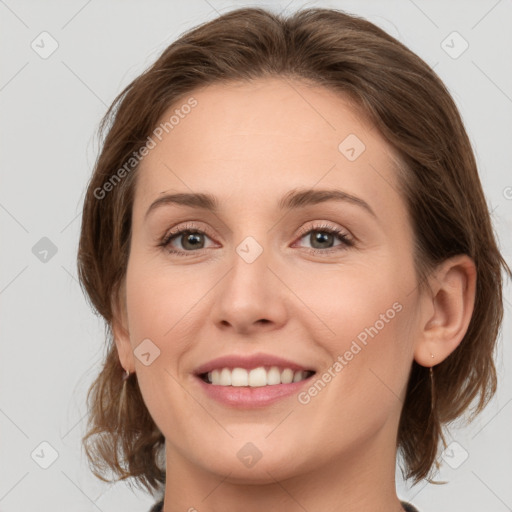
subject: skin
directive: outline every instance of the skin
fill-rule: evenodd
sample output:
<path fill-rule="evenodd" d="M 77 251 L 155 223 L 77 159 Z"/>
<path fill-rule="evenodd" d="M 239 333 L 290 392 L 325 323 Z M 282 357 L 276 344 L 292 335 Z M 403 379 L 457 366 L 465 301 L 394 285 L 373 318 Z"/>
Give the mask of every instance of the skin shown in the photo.
<path fill-rule="evenodd" d="M 245 511 L 402 511 L 395 489 L 395 447 L 400 412 L 413 359 L 425 367 L 438 364 L 456 348 L 466 332 L 473 309 L 476 271 L 470 258 L 461 254 L 444 262 L 430 278 L 431 293 L 419 293 L 412 255 L 413 233 L 405 203 L 397 190 L 396 154 L 344 97 L 320 87 L 282 79 L 261 79 L 247 84 L 216 84 L 193 92 L 198 104 L 145 158 L 140 167 L 133 208 L 131 253 L 113 330 L 121 364 L 136 375 L 148 410 L 166 438 L 167 481 L 164 511 L 236 512 L 242 503 Z M 192 373 L 197 366 L 221 355 L 267 353 L 283 356 L 323 372 L 350 348 L 352 341 L 397 303 L 402 307 L 308 404 L 301 404 L 294 395 L 262 409 L 244 410 L 218 404 L 202 393 Z M 368 202 L 376 217 L 357 205 L 334 200 L 283 212 L 276 206 L 281 196 L 293 189 L 341 189 Z M 216 195 L 220 209 L 215 213 L 200 208 L 170 204 L 155 209 L 145 218 L 149 206 L 163 194 L 201 192 Z M 158 245 L 171 228 L 189 225 L 206 232 L 203 249 L 191 249 L 184 237 L 177 237 L 170 248 L 188 253 L 181 257 Z M 350 134 L 355 134 L 367 147 L 355 161 L 349 161 L 337 147 Z M 319 246 L 312 237 L 327 223 L 354 239 L 354 246 L 345 246 L 335 235 Z M 235 250 L 250 235 L 264 250 L 254 262 L 248 264 Z M 135 348 L 147 337 L 161 352 L 147 367 L 134 354 Z M 263 455 L 253 467 L 244 466 L 236 453 L 250 441 Z"/>

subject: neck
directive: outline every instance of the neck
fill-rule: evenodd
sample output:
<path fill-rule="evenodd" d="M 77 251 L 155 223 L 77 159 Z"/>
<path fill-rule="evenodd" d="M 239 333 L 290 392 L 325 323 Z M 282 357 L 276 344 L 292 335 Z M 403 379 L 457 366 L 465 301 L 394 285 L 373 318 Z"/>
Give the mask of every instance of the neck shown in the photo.
<path fill-rule="evenodd" d="M 300 512 L 318 510 L 329 512 L 366 512 L 373 509 L 382 512 L 402 512 L 403 508 L 396 494 L 395 477 L 396 454 L 395 445 L 396 424 L 384 426 L 370 441 L 324 458 L 314 466 L 301 471 L 293 465 L 293 460 L 278 465 L 265 464 L 265 457 L 261 458 L 250 471 L 250 480 L 246 473 L 237 473 L 240 469 L 239 463 L 233 467 L 227 466 L 223 474 L 211 472 L 207 464 L 200 466 L 185 458 L 166 441 L 167 468 L 164 512 L 239 512 L 241 503 L 245 512 L 259 512 L 263 510 L 270 512 Z"/>

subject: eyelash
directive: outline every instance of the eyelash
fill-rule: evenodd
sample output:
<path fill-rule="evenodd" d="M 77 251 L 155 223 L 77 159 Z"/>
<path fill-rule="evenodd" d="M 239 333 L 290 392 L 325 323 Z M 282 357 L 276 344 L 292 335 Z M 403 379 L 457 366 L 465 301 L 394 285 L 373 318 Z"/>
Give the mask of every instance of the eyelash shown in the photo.
<path fill-rule="evenodd" d="M 325 249 L 306 248 L 311 254 L 331 254 L 355 245 L 353 239 L 339 228 L 326 224 L 314 225 L 300 230 L 298 241 L 306 235 L 313 232 L 327 233 L 336 237 L 342 243 L 337 246 Z M 200 234 L 208 236 L 211 238 L 208 232 L 197 228 L 194 224 L 188 224 L 178 229 L 175 229 L 167 233 L 164 237 L 157 245 L 168 250 L 166 252 L 180 256 L 190 256 L 205 249 L 192 250 L 186 251 L 181 250 L 169 249 L 169 244 L 176 238 L 184 234 Z"/>

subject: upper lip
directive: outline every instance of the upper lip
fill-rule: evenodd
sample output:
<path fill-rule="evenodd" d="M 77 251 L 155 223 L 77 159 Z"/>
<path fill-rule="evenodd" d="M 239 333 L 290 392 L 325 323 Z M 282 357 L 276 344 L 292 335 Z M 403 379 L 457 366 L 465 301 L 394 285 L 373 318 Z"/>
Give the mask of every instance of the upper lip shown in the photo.
<path fill-rule="evenodd" d="M 289 368 L 295 371 L 305 370 L 308 371 L 314 371 L 313 369 L 294 362 L 290 360 L 269 354 L 261 354 L 246 355 L 244 356 L 235 354 L 222 356 L 209 361 L 196 368 L 194 372 L 197 375 L 205 374 L 215 369 L 230 368 L 244 368 L 248 370 L 260 367 L 269 366 L 275 366 L 283 368 Z"/>

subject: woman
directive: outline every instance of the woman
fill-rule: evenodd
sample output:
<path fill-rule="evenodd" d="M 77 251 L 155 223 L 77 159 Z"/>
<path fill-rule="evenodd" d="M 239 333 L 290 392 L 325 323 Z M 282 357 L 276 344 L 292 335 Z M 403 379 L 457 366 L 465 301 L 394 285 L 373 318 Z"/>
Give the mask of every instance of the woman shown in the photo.
<path fill-rule="evenodd" d="M 416 510 L 397 497 L 394 478 L 397 453 L 402 458 L 404 475 L 416 482 L 434 475 L 443 426 L 461 415 L 476 398 L 478 413 L 497 389 L 492 355 L 503 314 L 501 269 L 512 275 L 497 247 L 471 146 L 457 108 L 441 81 L 420 58 L 370 22 L 335 10 L 311 9 L 284 18 L 260 9 L 239 9 L 190 31 L 168 47 L 154 65 L 129 85 L 110 107 L 102 127 L 108 131 L 85 198 L 79 252 L 79 277 L 93 305 L 106 320 L 110 336 L 104 367 L 89 392 L 89 429 L 83 443 L 95 474 L 101 478 L 107 468 L 121 479 L 131 478 L 150 491 L 165 491 L 152 511 L 205 510 L 318 510 L 383 511 Z"/>

